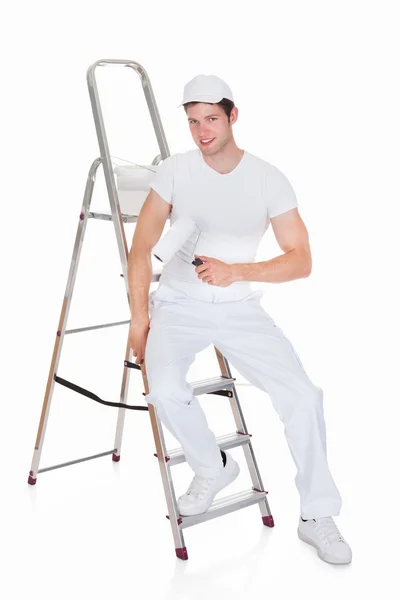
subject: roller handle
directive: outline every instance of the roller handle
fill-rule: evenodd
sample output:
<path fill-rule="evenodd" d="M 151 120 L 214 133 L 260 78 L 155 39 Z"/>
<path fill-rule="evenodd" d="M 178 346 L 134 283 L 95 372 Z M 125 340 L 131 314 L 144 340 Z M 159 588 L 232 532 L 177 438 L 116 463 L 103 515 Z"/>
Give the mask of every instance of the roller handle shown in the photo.
<path fill-rule="evenodd" d="M 193 265 L 198 266 L 202 264 L 204 264 L 202 260 L 200 258 L 196 258 L 192 263 Z"/>

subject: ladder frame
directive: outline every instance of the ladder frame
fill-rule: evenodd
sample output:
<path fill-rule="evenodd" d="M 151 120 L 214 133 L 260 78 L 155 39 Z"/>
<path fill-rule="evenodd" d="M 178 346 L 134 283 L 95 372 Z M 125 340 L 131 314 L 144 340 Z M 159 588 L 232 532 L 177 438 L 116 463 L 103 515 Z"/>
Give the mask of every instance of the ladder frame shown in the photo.
<path fill-rule="evenodd" d="M 154 406 L 150 403 L 146 406 L 128 406 L 127 402 L 130 368 L 141 370 L 145 390 L 144 395 L 149 393 L 145 361 L 140 365 L 132 363 L 132 349 L 127 339 L 119 403 L 104 402 L 93 394 L 56 376 L 60 359 L 64 336 L 67 334 L 130 323 L 130 320 L 104 324 L 70 330 L 66 330 L 67 321 L 87 223 L 89 218 L 113 221 L 129 307 L 130 299 L 128 276 L 128 248 L 123 223 L 137 221 L 137 216 L 122 214 L 120 207 L 96 80 L 95 71 L 99 66 L 118 65 L 133 69 L 140 77 L 160 151 L 151 164 L 155 165 L 169 156 L 169 150 L 149 78 L 144 68 L 137 62 L 120 59 L 101 59 L 90 66 L 87 72 L 87 81 L 100 151 L 100 156 L 94 160 L 89 170 L 75 239 L 69 273 L 58 325 L 28 481 L 30 485 L 36 484 L 38 473 L 47 471 L 111 454 L 113 461 L 118 462 L 120 458 L 123 430 L 126 408 L 149 411 L 156 450 L 166 501 L 175 547 L 176 557 L 188 560 L 182 529 L 254 504 L 258 504 L 264 526 L 273 527 L 274 522 L 263 485 L 251 442 L 251 436 L 248 432 L 228 361 L 214 345 L 221 373 L 219 377 L 192 383 L 193 393 L 197 395 L 205 393 L 228 396 L 237 432 L 216 438 L 221 450 L 242 446 L 252 482 L 252 489 L 214 501 L 207 512 L 193 516 L 183 516 L 179 513 L 170 467 L 185 461 L 182 448 L 167 451 L 161 422 Z M 112 449 L 98 454 L 39 469 L 40 461 L 55 382 L 60 383 L 103 403 L 119 407 L 114 444 Z M 105 178 L 111 213 L 95 213 L 90 210 L 97 170 L 102 163 Z M 153 272 L 151 282 L 159 281 L 160 273 Z"/>

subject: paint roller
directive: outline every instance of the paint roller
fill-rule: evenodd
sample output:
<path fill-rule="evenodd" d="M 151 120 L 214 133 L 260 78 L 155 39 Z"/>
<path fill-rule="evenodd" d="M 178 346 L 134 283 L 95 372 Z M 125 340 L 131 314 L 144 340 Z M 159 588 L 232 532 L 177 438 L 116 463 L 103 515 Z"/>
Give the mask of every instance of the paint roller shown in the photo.
<path fill-rule="evenodd" d="M 167 263 L 176 255 L 183 259 L 183 260 L 196 266 L 204 263 L 199 258 L 193 259 L 195 250 L 201 231 L 199 225 L 189 217 L 179 217 L 165 234 L 152 249 L 153 256 L 165 264 Z"/>

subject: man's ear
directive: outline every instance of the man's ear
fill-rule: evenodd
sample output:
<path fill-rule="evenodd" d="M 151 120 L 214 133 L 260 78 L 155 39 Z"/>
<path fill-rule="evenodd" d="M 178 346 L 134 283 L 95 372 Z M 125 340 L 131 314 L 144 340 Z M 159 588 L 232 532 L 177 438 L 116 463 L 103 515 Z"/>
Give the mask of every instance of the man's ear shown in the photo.
<path fill-rule="evenodd" d="M 230 124 L 231 124 L 235 123 L 238 119 L 238 109 L 236 106 L 232 108 L 230 115 Z"/>

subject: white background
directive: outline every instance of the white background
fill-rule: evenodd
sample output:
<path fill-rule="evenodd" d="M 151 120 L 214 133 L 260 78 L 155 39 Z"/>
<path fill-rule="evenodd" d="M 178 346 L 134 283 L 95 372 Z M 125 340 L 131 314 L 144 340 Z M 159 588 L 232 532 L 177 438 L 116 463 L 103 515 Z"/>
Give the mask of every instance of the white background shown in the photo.
<path fill-rule="evenodd" d="M 350 598 L 356 593 L 396 597 L 398 544 L 399 368 L 398 272 L 400 93 L 398 80 L 399 28 L 396 2 L 345 1 L 215 2 L 105 2 L 55 3 L 38 1 L 3 8 L 1 121 L 2 185 L 2 336 L 3 394 L 1 406 L 2 474 L 2 547 L 7 557 L 0 585 L 5 598 L 49 598 L 237 599 L 256 594 L 265 597 Z M 171 153 L 194 148 L 181 101 L 184 84 L 198 73 L 215 73 L 230 84 L 240 113 L 233 132 L 238 145 L 281 168 L 293 185 L 310 238 L 314 266 L 309 278 L 282 284 L 254 283 L 265 290 L 263 306 L 290 338 L 313 382 L 323 388 L 330 468 L 343 498 L 343 509 L 336 522 L 353 550 L 353 564 L 336 567 L 320 561 L 314 549 L 296 538 L 299 498 L 294 484 L 295 468 L 286 443 L 283 427 L 267 395 L 245 384 L 237 387 L 275 522 L 275 529 L 263 527 L 257 505 L 183 531 L 190 560 L 176 559 L 148 413 L 127 411 L 120 463 L 106 457 L 39 474 L 36 486 L 28 486 L 27 481 L 88 169 L 99 153 L 86 80 L 87 67 L 103 57 L 139 61 L 150 77 Z M 112 223 L 89 221 L 67 328 L 130 318 Z M 56 385 L 40 464 L 40 468 L 112 449 L 117 412 Z M 128 326 L 111 329 L 66 336 L 58 373 L 108 400 L 118 401 Z M 98 75 L 113 133 L 112 154 L 148 165 L 159 152 L 136 74 L 129 71 L 130 91 L 121 92 L 111 68 Z M 232 431 L 233 421 L 223 397 L 201 396 L 211 428 L 219 435 Z M 200 354 L 187 379 L 196 380 L 218 374 L 212 347 Z M 243 469 L 227 495 L 251 485 L 241 448 L 231 451 Z M 257 260 L 266 260 L 281 253 L 270 228 L 260 247 Z M 184 492 L 193 474 L 185 463 L 173 471 L 177 496 Z M 133 370 L 128 402 L 144 404 L 141 374 Z M 91 207 L 108 206 L 101 166 Z M 166 432 L 167 448 L 179 445 Z M 125 226 L 130 246 L 133 226 Z"/>

